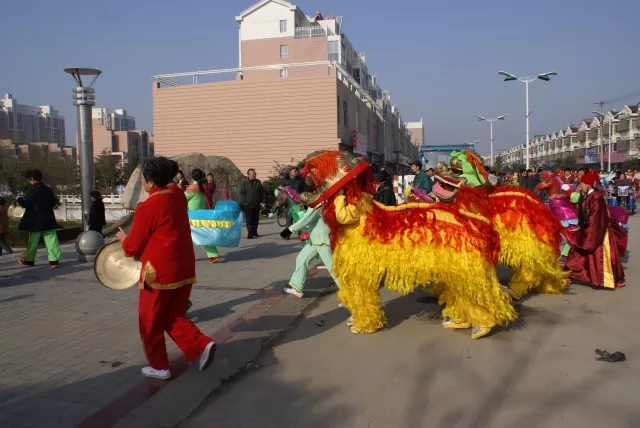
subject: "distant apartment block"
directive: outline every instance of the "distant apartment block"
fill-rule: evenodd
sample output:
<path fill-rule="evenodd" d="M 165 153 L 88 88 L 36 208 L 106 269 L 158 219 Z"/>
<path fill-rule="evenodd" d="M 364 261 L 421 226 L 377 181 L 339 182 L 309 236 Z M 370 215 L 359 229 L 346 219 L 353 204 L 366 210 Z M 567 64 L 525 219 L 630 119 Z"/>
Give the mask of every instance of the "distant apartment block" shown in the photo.
<path fill-rule="evenodd" d="M 424 128 L 422 119 L 418 122 L 411 122 L 407 123 L 407 127 L 412 143 L 418 148 L 425 144 Z"/>
<path fill-rule="evenodd" d="M 8 168 L 22 164 L 28 164 L 35 161 L 38 163 L 58 164 L 58 162 L 63 162 L 68 166 L 77 164 L 77 155 L 75 147 L 62 147 L 55 143 L 37 142 L 15 145 L 11 139 L 0 139 L 0 162 L 3 168 Z"/>
<path fill-rule="evenodd" d="M 574 158 L 578 166 L 599 168 L 601 159 L 608 164 L 610 156 L 612 167 L 616 167 L 626 160 L 640 157 L 640 114 L 638 105 L 624 105 L 620 111 L 610 111 L 601 116 L 582 119 L 578 125 L 571 125 L 565 128 L 549 134 L 537 136 L 529 142 L 529 157 L 531 165 L 541 167 L 550 166 L 563 159 Z M 526 163 L 526 145 L 523 143 L 496 153 L 501 157 L 505 165 L 522 165 Z M 604 145 L 604 153 L 601 152 Z"/>
<path fill-rule="evenodd" d="M 255 167 L 262 179 L 271 174 L 273 165 L 303 159 L 311 152 L 322 149 L 352 151 L 377 164 L 386 166 L 394 172 L 408 171 L 410 162 L 418 157 L 418 150 L 398 107 L 392 104 L 390 93 L 381 89 L 378 75 L 369 71 L 365 54 L 357 52 L 343 32 L 341 16 L 308 16 L 292 3 L 282 0 L 262 0 L 235 17 L 239 27 L 239 68 L 154 76 L 153 101 L 155 148 L 157 154 L 174 155 L 191 152 L 226 156 L 236 163 L 242 171 Z M 230 80 L 220 81 L 219 75 L 229 74 Z M 420 139 L 416 130 L 416 142 Z"/>
<path fill-rule="evenodd" d="M 5 139 L 10 140 L 15 144 L 30 144 L 36 142 L 43 142 L 57 145 L 64 148 L 66 140 L 65 125 L 65 120 L 54 107 L 49 105 L 37 106 L 32 106 L 24 104 L 20 104 L 11 94 L 6 94 L 4 98 L 0 100 L 0 139 Z"/>
<path fill-rule="evenodd" d="M 123 109 L 112 109 L 97 107 L 93 107 L 92 112 L 93 144 L 94 156 L 98 156 L 106 150 L 115 155 L 121 156 L 123 160 L 130 159 L 140 160 L 153 155 L 153 136 L 146 131 L 136 129 L 135 117 L 128 115 L 127 111 Z M 78 140 L 76 133 L 76 145 Z"/>

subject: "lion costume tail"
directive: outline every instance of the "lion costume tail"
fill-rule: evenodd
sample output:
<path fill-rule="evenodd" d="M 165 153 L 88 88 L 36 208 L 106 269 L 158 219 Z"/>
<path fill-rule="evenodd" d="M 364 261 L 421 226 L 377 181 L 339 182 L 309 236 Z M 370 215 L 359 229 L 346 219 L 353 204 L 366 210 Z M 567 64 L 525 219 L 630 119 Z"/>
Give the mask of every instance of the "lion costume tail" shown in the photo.
<path fill-rule="evenodd" d="M 489 196 L 494 226 L 500 237 L 500 251 L 499 262 L 514 269 L 514 274 L 509 286 L 518 299 L 529 292 L 561 294 L 567 286 L 568 276 L 561 268 L 559 262 L 562 239 L 562 226 L 558 220 L 544 204 L 529 191 L 512 186 L 502 186 L 493 190 Z"/>

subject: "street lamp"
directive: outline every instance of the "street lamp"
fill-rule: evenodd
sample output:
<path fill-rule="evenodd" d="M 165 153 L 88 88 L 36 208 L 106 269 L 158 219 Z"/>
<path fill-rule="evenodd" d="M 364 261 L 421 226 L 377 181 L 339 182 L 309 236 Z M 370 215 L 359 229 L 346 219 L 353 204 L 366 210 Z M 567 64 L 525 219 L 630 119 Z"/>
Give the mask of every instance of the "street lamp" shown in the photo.
<path fill-rule="evenodd" d="M 92 121 L 92 108 L 95 104 L 95 91 L 92 86 L 102 72 L 96 69 L 86 68 L 67 68 L 63 71 L 72 75 L 77 85 L 73 90 L 73 104 L 77 106 L 78 126 L 78 149 L 81 183 L 82 220 L 84 231 L 76 239 L 76 250 L 78 254 L 78 261 L 86 263 L 94 260 L 97 253 L 104 243 L 104 238 L 99 232 L 88 230 L 88 223 L 91 206 L 90 193 L 95 185 L 93 166 L 94 159 L 93 154 Z M 82 80 L 84 76 L 93 78 L 88 86 L 84 86 Z"/>
<path fill-rule="evenodd" d="M 476 118 L 480 121 L 484 121 L 489 123 L 490 125 L 490 165 L 492 168 L 494 164 L 493 147 L 493 123 L 499 120 L 505 120 L 507 115 L 502 115 L 495 118 L 487 118 L 480 116 L 476 116 Z"/>
<path fill-rule="evenodd" d="M 612 125 L 615 119 L 619 116 L 622 112 L 615 113 L 611 112 L 612 116 L 609 122 L 608 148 L 608 167 L 607 172 L 611 172 L 611 149 L 612 129 Z M 601 121 L 601 136 L 602 134 L 602 129 L 604 122 L 605 115 L 599 112 L 593 111 L 593 113 L 600 117 Z M 604 150 L 601 149 L 601 170 L 604 169 Z M 601 148 L 603 145 L 603 141 L 601 141 Z"/>
<path fill-rule="evenodd" d="M 88 230 L 88 222 L 91 205 L 90 193 L 93 189 L 94 184 L 93 157 L 92 120 L 92 107 L 95 106 L 95 91 L 92 86 L 102 72 L 100 70 L 88 68 L 67 68 L 63 71 L 72 75 L 77 85 L 73 91 L 74 105 L 77 106 L 78 126 L 78 148 L 81 183 L 82 218 L 84 229 Z M 89 85 L 85 87 L 82 81 L 82 76 L 91 76 L 94 78 Z"/>
<path fill-rule="evenodd" d="M 529 84 L 535 80 L 550 81 L 552 76 L 556 76 L 558 72 L 550 72 L 539 74 L 535 76 L 531 76 L 519 77 L 513 74 L 503 71 L 499 71 L 498 74 L 504 76 L 506 81 L 519 81 L 525 83 L 526 113 L 526 162 L 526 168 L 529 169 L 530 167 L 529 145 L 530 125 L 529 118 L 530 120 L 529 101 Z"/>

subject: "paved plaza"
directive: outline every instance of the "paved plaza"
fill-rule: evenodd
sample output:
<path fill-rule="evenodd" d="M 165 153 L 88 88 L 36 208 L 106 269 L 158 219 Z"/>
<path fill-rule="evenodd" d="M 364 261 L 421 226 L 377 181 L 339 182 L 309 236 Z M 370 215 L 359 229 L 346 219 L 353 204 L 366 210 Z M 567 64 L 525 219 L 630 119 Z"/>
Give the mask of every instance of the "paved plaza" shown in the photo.
<path fill-rule="evenodd" d="M 334 289 L 326 271 L 312 269 L 308 296 L 301 300 L 280 293 L 293 268 L 300 242 L 280 240 L 278 226 L 270 221 L 261 227 L 262 239 L 242 242 L 240 248 L 223 250 L 223 263 L 209 266 L 202 248 L 196 248 L 198 281 L 192 296 L 194 305 L 189 315 L 205 333 L 221 343 L 213 366 L 203 374 L 191 367 L 168 339 L 174 379 L 168 382 L 143 378 L 138 371 L 145 363 L 137 327 L 136 290 L 114 291 L 98 285 L 91 266 L 77 263 L 72 245 L 65 247 L 65 262 L 57 270 L 49 270 L 41 253 L 36 268 L 18 267 L 17 255 L 0 257 L 0 392 L 0 427 L 137 427 L 229 428 L 488 427 L 638 427 L 640 423 L 636 389 L 640 381 L 638 308 L 640 265 L 626 262 L 628 287 L 613 292 L 574 286 L 563 296 L 534 296 L 518 304 L 521 320 L 479 341 L 470 341 L 467 331 L 450 331 L 440 327 L 436 303 L 418 303 L 421 292 L 402 297 L 383 292 L 390 328 L 374 335 L 353 335 L 345 325 L 347 311 L 337 307 Z M 595 360 L 594 348 L 626 352 L 627 362 L 606 363 Z M 640 254 L 640 220 L 631 218 L 630 257 Z M 508 280 L 508 270 L 500 269 L 501 280 Z"/>
<path fill-rule="evenodd" d="M 102 287 L 95 278 L 92 264 L 79 264 L 73 245 L 64 246 L 64 260 L 57 270 L 48 269 L 45 251 L 40 251 L 34 268 L 26 268 L 17 264 L 19 254 L 0 257 L 0 373 L 0 427 L 107 427 L 117 423 L 141 426 L 135 422 L 135 410 L 143 406 L 151 397 L 177 387 L 182 377 L 199 377 L 205 390 L 202 396 L 193 398 L 192 404 L 196 405 L 225 378 L 232 375 L 260 352 L 263 342 L 294 320 L 309 300 L 286 299 L 280 290 L 288 282 L 300 244 L 294 240 L 283 242 L 278 235 L 280 228 L 274 222 L 268 222 L 259 229 L 264 236 L 256 240 L 243 240 L 239 249 L 221 249 L 223 263 L 210 265 L 202 248 L 196 247 L 198 283 L 192 294 L 193 307 L 188 314 L 205 333 L 227 346 L 220 346 L 214 366 L 204 374 L 187 368 L 186 362 L 171 340 L 167 341 L 174 376 L 184 374 L 169 382 L 148 380 L 140 375 L 140 368 L 146 363 L 138 331 L 137 314 L 137 288 L 115 291 Z M 332 284 L 325 272 L 314 270 L 309 284 L 311 288 L 310 299 L 319 294 L 312 289 L 325 289 Z M 278 311 L 278 319 L 260 327 L 262 331 L 252 332 L 251 323 L 260 316 Z M 189 407 L 183 407 L 185 413 L 172 411 L 176 423 L 188 415 Z"/>

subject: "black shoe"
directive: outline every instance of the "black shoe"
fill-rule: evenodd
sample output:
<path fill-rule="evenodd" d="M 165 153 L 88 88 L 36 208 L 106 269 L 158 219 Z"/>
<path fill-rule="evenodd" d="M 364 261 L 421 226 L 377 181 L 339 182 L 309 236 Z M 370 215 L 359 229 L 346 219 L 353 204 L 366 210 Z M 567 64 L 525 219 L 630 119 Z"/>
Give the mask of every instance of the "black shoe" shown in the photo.
<path fill-rule="evenodd" d="M 260 236 L 261 235 L 258 234 L 254 235 L 254 238 L 260 238 Z"/>
<path fill-rule="evenodd" d="M 246 238 L 248 239 L 255 239 L 256 237 L 251 235 Z"/>

